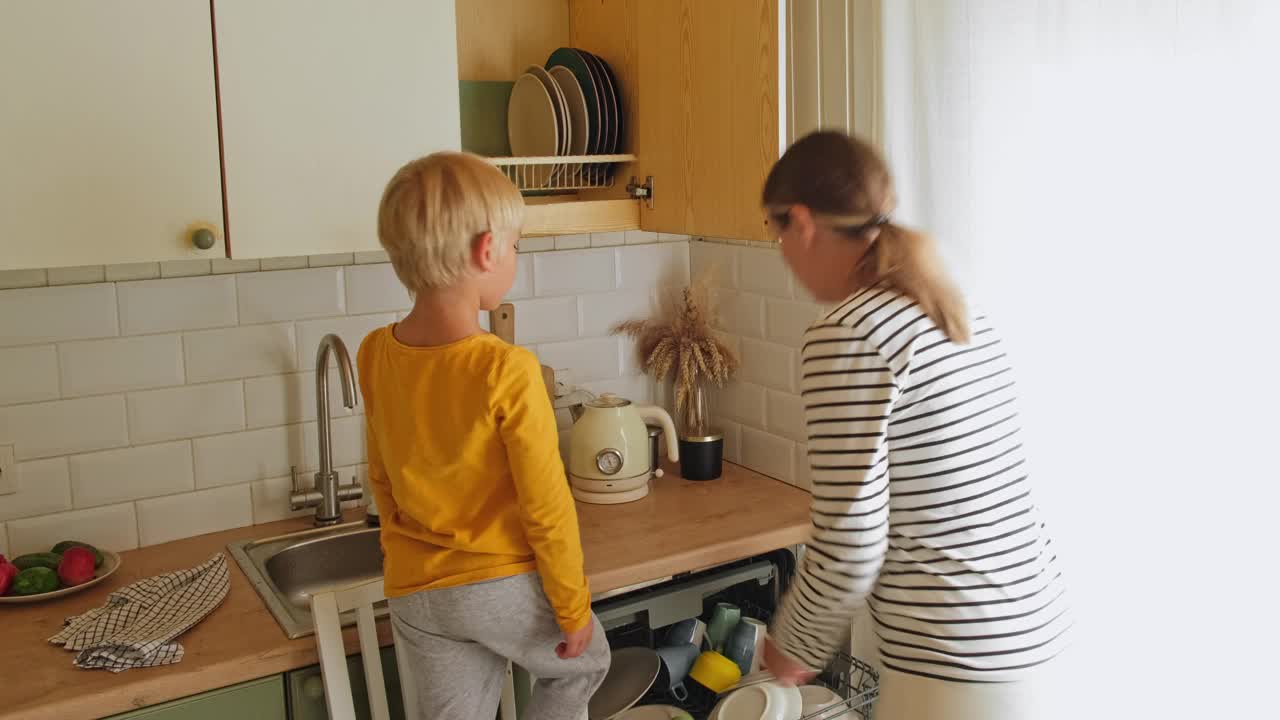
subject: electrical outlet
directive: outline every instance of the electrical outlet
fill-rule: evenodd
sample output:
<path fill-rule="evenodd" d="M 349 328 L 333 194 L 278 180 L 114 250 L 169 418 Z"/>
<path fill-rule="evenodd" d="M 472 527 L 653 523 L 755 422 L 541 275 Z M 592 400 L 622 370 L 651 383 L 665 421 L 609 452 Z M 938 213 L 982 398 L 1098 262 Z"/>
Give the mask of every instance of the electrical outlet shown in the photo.
<path fill-rule="evenodd" d="M 17 493 L 17 483 L 16 466 L 13 446 L 0 446 L 0 495 L 5 495 Z"/>

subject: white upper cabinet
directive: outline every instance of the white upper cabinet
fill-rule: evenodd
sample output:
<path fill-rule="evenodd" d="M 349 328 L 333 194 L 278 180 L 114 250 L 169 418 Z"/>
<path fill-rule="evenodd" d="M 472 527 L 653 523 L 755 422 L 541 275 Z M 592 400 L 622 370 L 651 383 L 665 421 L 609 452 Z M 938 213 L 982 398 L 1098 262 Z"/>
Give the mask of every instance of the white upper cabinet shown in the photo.
<path fill-rule="evenodd" d="M 126 3 L 91 0 L 35 0 L 0 4 L 0 269 L 49 267 L 223 256 L 223 215 L 210 17 L 208 0 L 132 0 Z M 190 228 L 199 222 L 211 225 L 213 245 L 204 251 L 193 246 Z"/>
<path fill-rule="evenodd" d="M 410 159 L 436 150 L 460 148 L 458 80 L 453 1 L 440 0 L 381 0 L 372 3 L 305 0 L 213 0 L 227 189 L 228 234 L 231 257 L 248 258 L 377 250 L 376 213 L 382 191 L 393 172 Z"/>

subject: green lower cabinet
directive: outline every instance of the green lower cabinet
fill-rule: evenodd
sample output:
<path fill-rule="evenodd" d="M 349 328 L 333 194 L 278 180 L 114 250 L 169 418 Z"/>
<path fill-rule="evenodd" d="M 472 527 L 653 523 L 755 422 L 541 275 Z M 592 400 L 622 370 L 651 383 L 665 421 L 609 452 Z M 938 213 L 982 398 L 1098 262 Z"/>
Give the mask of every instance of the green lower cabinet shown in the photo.
<path fill-rule="evenodd" d="M 288 719 L 284 689 L 284 676 L 278 675 L 229 687 L 115 716 L 110 720 L 225 720 L 229 719 L 284 720 Z"/>
<path fill-rule="evenodd" d="M 287 673 L 284 677 L 288 698 L 289 720 L 329 720 L 324 694 L 324 689 L 321 668 L 317 665 Z M 398 669 L 394 647 L 382 648 L 380 653 L 389 709 L 392 720 L 405 720 Z M 366 686 L 361 655 L 348 656 L 348 671 L 358 720 L 370 720 L 371 716 L 368 705 Z"/>

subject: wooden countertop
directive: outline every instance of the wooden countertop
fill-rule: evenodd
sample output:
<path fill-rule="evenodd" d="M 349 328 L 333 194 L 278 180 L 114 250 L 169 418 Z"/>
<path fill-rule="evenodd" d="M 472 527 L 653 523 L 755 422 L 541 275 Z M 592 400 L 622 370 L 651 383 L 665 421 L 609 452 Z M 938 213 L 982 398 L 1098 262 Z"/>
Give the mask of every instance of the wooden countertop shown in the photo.
<path fill-rule="evenodd" d="M 105 603 L 108 592 L 142 578 L 199 564 L 234 541 L 277 535 L 310 527 L 310 519 L 303 518 L 215 533 L 122 553 L 122 567 L 110 580 L 80 594 L 46 603 L 0 608 L 0 718 L 7 720 L 83 720 L 104 717 L 311 665 L 318 661 L 312 636 L 289 641 L 228 552 L 232 588 L 225 602 L 206 620 L 180 638 L 187 652 L 181 664 L 119 673 L 79 670 L 72 665 L 73 653 L 46 643 L 66 618 Z M 654 491 L 644 500 L 620 506 L 578 505 L 586 566 L 593 592 L 597 594 L 689 571 L 709 567 L 804 542 L 809 528 L 808 493 L 726 462 L 724 478 L 697 483 L 680 480 L 673 471 L 655 482 Z M 347 634 L 348 652 L 358 651 L 353 630 Z"/>

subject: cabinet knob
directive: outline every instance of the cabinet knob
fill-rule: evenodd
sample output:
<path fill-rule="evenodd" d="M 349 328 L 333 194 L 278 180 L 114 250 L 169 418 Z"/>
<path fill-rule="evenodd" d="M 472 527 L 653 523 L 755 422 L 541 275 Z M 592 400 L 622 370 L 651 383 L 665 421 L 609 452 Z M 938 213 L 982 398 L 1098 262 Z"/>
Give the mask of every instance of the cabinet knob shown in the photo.
<path fill-rule="evenodd" d="M 192 243 L 197 249 L 204 250 L 210 250 L 216 243 L 216 238 L 213 230 L 207 227 L 199 227 L 191 232 L 191 239 Z"/>

